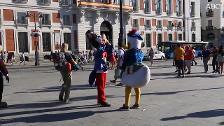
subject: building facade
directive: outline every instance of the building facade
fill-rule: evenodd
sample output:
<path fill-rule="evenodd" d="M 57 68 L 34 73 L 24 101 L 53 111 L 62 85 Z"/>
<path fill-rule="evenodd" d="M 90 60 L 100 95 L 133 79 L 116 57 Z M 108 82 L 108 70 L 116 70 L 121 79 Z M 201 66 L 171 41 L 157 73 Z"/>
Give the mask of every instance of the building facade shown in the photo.
<path fill-rule="evenodd" d="M 103 33 L 107 36 L 109 41 L 116 46 L 118 41 L 119 33 L 119 0 L 110 1 L 104 0 L 88 0 L 90 1 L 82 0 L 14 0 L 0 0 L 0 44 L 3 48 L 3 50 L 11 52 L 20 53 L 24 52 L 30 54 L 34 54 L 36 48 L 43 54 L 48 53 L 52 51 L 57 51 L 62 43 L 69 43 L 69 50 L 73 51 L 77 50 L 81 51 L 84 50 L 91 49 L 91 46 L 86 38 L 85 34 L 89 29 L 99 34 Z M 124 27 L 124 32 L 128 27 L 130 30 L 129 21 L 129 13 L 132 9 L 129 0 L 125 0 L 123 8 L 124 8 L 124 21 L 123 19 Z M 39 36 L 35 35 L 38 33 Z"/>
<path fill-rule="evenodd" d="M 0 5 L 0 43 L 5 51 L 20 53 L 24 52 L 30 54 L 34 54 L 36 48 L 43 54 L 58 50 L 61 44 L 65 42 L 69 44 L 69 49 L 72 51 L 78 50 L 79 51 L 88 50 L 92 48 L 87 38 L 85 33 L 89 30 L 99 34 L 104 33 L 115 48 L 117 47 L 120 29 L 119 4 L 120 0 L 1 0 Z M 200 1 L 201 0 L 123 0 L 123 17 L 124 41 L 127 40 L 126 37 L 127 32 L 133 28 L 137 28 L 143 35 L 146 49 L 150 47 L 156 48 L 160 41 L 201 41 Z M 33 33 L 38 33 L 38 37 Z"/>
<path fill-rule="evenodd" d="M 220 45 L 224 45 L 224 6 L 223 8 L 224 2 L 223 4 L 222 0 L 201 0 L 201 7 L 202 31 L 202 39 L 203 41 L 207 41 L 214 45 L 218 46 Z"/>
<path fill-rule="evenodd" d="M 188 42 L 195 41 L 201 41 L 201 34 L 200 11 L 200 1 L 198 0 L 135 0 L 133 3 L 133 13 L 131 14 L 132 26 L 140 30 L 145 39 L 146 50 L 149 47 L 156 48 L 159 43 L 159 42 L 164 41 L 190 41 Z"/>

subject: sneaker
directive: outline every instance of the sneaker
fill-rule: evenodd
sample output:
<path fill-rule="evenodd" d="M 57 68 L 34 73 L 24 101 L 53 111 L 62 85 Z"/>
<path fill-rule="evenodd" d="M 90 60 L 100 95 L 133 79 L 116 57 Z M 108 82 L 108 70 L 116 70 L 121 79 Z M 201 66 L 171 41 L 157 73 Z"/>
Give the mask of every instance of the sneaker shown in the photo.
<path fill-rule="evenodd" d="M 116 83 L 116 81 L 114 80 L 110 80 L 111 83 Z"/>
<path fill-rule="evenodd" d="M 59 101 L 63 101 L 63 94 L 61 92 L 59 95 Z"/>
<path fill-rule="evenodd" d="M 123 106 L 118 109 L 123 110 L 129 110 L 129 106 L 126 106 L 124 103 Z"/>
<path fill-rule="evenodd" d="M 0 102 L 0 108 L 8 108 L 8 106 L 7 102 Z"/>
<path fill-rule="evenodd" d="M 139 109 L 139 104 L 135 104 L 131 107 L 129 108 L 131 109 Z"/>
<path fill-rule="evenodd" d="M 121 83 L 118 84 L 114 86 L 123 86 L 123 84 Z"/>
<path fill-rule="evenodd" d="M 110 107 L 111 105 L 109 103 L 105 102 L 99 102 L 98 104 L 102 107 Z"/>
<path fill-rule="evenodd" d="M 67 104 L 68 102 L 69 104 L 69 99 L 64 99 L 63 102 Z"/>

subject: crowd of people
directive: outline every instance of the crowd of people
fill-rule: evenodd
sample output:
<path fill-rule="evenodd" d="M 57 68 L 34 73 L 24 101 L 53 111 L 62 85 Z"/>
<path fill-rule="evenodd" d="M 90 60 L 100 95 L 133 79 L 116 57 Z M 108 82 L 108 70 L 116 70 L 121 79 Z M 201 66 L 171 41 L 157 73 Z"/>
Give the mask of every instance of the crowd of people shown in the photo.
<path fill-rule="evenodd" d="M 177 44 L 177 45 L 174 51 L 174 61 L 177 69 L 176 72 L 178 73 L 177 77 L 184 77 L 185 73 L 187 74 L 191 74 L 191 67 L 193 64 L 197 65 L 197 63 L 195 60 L 196 56 L 195 51 L 195 49 L 188 45 L 189 46 L 180 45 L 182 44 Z M 217 48 L 218 47 L 214 46 L 211 48 L 204 46 L 203 45 L 201 55 L 201 59 L 203 62 L 204 72 L 207 73 L 209 69 L 209 65 L 208 64 L 211 58 L 212 58 L 212 65 L 213 69 L 212 73 L 217 73 L 221 75 L 223 74 L 224 53 L 224 50 L 222 45 Z"/>

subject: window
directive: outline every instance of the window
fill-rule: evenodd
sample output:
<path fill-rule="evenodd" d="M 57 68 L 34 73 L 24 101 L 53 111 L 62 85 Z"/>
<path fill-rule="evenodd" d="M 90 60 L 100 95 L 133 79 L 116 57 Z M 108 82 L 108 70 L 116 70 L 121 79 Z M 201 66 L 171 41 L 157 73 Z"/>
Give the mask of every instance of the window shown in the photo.
<path fill-rule="evenodd" d="M 172 27 L 172 21 L 168 21 L 168 27 Z"/>
<path fill-rule="evenodd" d="M 134 12 L 138 11 L 138 0 L 133 0 L 132 2 L 133 6 L 133 10 Z"/>
<path fill-rule="evenodd" d="M 192 20 L 192 27 L 196 27 L 195 24 L 194 20 L 193 22 Z"/>
<path fill-rule="evenodd" d="M 114 5 L 115 4 L 119 4 L 120 2 L 120 0 L 113 0 Z M 133 0 L 128 1 L 131 2 Z"/>
<path fill-rule="evenodd" d="M 168 34 L 168 40 L 171 41 L 172 41 L 172 34 Z"/>
<path fill-rule="evenodd" d="M 162 22 L 163 21 L 159 20 L 157 22 L 157 28 L 162 28 Z"/>
<path fill-rule="evenodd" d="M 18 12 L 17 15 L 17 24 L 27 24 L 26 13 L 24 12 Z"/>
<path fill-rule="evenodd" d="M 211 2 L 213 0 L 208 0 L 208 2 Z"/>
<path fill-rule="evenodd" d="M 196 40 L 196 36 L 194 32 L 192 35 L 192 42 L 195 42 Z"/>
<path fill-rule="evenodd" d="M 42 19 L 42 25 L 51 25 L 50 16 L 50 14 L 42 14 L 43 18 Z"/>
<path fill-rule="evenodd" d="M 178 34 L 178 40 L 181 41 L 182 41 L 182 34 Z"/>
<path fill-rule="evenodd" d="M 191 12 L 190 11 L 191 17 L 195 17 L 195 2 L 191 2 L 191 6 L 190 10 Z"/>
<path fill-rule="evenodd" d="M 18 40 L 19 52 L 22 52 L 20 53 L 24 52 L 28 52 L 28 36 L 27 32 L 18 32 Z"/>
<path fill-rule="evenodd" d="M 61 0 L 60 3 L 60 5 L 67 5 L 71 4 L 71 0 Z"/>
<path fill-rule="evenodd" d="M 208 20 L 208 26 L 212 26 L 212 20 Z"/>
<path fill-rule="evenodd" d="M 151 47 L 151 34 L 147 33 L 146 34 L 146 47 Z"/>
<path fill-rule="evenodd" d="M 64 33 L 64 43 L 67 43 L 68 45 L 68 49 L 71 50 L 71 33 Z"/>
<path fill-rule="evenodd" d="M 161 15 L 162 13 L 161 0 L 157 0 L 156 7 L 156 13 L 157 15 Z"/>
<path fill-rule="evenodd" d="M 151 24 L 150 20 L 146 20 L 145 23 L 145 27 L 146 29 L 150 29 L 151 28 Z"/>
<path fill-rule="evenodd" d="M 47 32 L 43 32 L 42 35 L 43 48 L 43 52 L 46 52 L 51 51 L 51 34 Z"/>
<path fill-rule="evenodd" d="M 158 43 L 162 42 L 162 34 L 158 34 L 157 38 L 158 42 Z"/>
<path fill-rule="evenodd" d="M 150 5 L 150 0 L 145 0 L 144 5 L 145 13 L 150 13 L 151 11 L 151 6 L 150 8 L 151 3 Z"/>
<path fill-rule="evenodd" d="M 176 4 L 177 10 L 177 16 L 181 16 L 182 14 L 182 4 L 181 0 L 177 0 L 177 6 Z"/>
<path fill-rule="evenodd" d="M 49 5 L 51 2 L 51 0 L 37 0 L 37 3 L 43 5 Z"/>
<path fill-rule="evenodd" d="M 133 27 L 138 28 L 138 19 L 133 19 Z"/>
<path fill-rule="evenodd" d="M 170 15 L 172 11 L 172 0 L 167 0 L 167 15 Z"/>
<path fill-rule="evenodd" d="M 70 15 L 63 15 L 63 24 L 66 25 L 71 25 Z"/>

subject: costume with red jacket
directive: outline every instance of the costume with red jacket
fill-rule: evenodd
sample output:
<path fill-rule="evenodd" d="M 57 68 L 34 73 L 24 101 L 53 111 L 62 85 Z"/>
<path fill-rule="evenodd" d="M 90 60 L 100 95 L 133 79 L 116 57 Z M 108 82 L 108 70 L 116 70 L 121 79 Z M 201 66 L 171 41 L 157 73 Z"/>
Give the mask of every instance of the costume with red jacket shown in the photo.
<path fill-rule="evenodd" d="M 106 92 L 105 94 L 106 79 L 108 67 L 107 64 L 108 55 L 112 55 L 111 53 L 112 51 L 110 50 L 112 45 L 104 43 L 103 43 L 102 39 L 100 35 L 97 35 L 93 33 L 89 32 L 88 34 L 87 32 L 87 36 L 90 41 L 91 44 L 97 49 L 94 56 L 95 62 L 94 66 L 94 70 L 96 73 L 96 81 L 95 83 L 97 86 L 98 95 L 97 100 L 98 104 L 102 106 L 103 107 L 109 107 L 110 105 L 110 104 L 106 102 Z"/>

